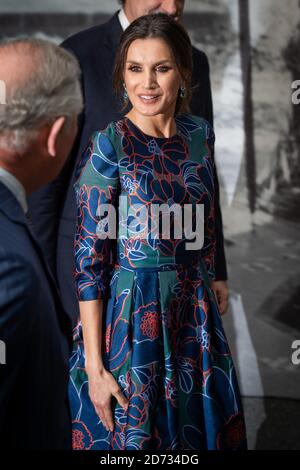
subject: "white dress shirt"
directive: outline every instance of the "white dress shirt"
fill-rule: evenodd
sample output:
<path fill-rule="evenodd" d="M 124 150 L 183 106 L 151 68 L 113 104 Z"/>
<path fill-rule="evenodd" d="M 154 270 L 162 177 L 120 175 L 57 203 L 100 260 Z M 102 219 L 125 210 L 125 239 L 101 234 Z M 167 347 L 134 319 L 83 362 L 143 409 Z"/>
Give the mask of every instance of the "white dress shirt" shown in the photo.
<path fill-rule="evenodd" d="M 123 8 L 122 8 L 119 13 L 118 16 L 121 26 L 123 30 L 124 31 L 130 24 L 130 23 L 125 13 Z"/>
<path fill-rule="evenodd" d="M 25 189 L 18 179 L 8 171 L 2 168 L 0 168 L 0 182 L 2 182 L 10 191 L 16 198 L 21 206 L 25 214 L 27 213 L 28 209 L 28 207 L 26 199 L 26 193 Z"/>

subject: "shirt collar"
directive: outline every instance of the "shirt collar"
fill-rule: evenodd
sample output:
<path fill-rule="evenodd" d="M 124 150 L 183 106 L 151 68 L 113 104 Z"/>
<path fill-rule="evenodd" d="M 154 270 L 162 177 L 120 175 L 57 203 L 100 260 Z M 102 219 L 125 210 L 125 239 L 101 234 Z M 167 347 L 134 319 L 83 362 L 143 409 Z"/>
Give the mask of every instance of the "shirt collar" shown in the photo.
<path fill-rule="evenodd" d="M 118 16 L 121 26 L 123 30 L 124 31 L 130 24 L 130 23 L 127 17 L 123 8 L 122 8 L 119 13 Z"/>
<path fill-rule="evenodd" d="M 27 213 L 28 209 L 28 207 L 26 199 L 26 192 L 23 186 L 17 178 L 8 171 L 3 168 L 0 168 L 0 180 L 11 192 L 16 198 L 21 206 L 25 214 Z"/>

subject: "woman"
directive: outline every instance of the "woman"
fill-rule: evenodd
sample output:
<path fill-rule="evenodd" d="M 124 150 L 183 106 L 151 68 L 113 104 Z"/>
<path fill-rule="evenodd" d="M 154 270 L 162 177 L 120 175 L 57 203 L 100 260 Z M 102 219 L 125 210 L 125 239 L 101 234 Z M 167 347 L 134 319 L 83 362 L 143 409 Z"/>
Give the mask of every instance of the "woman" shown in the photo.
<path fill-rule="evenodd" d="M 94 133 L 79 166 L 76 187 L 78 219 L 75 241 L 76 284 L 80 306 L 80 320 L 75 330 L 71 369 L 70 396 L 73 424 L 73 449 L 127 450 L 156 449 L 170 450 L 237 449 L 246 448 L 245 425 L 235 370 L 210 282 L 214 277 L 214 198 L 212 149 L 214 141 L 213 130 L 204 119 L 186 114 L 191 91 L 190 86 L 192 65 L 190 40 L 183 27 L 163 13 L 141 17 L 133 22 L 123 34 L 116 60 L 114 82 L 116 90 L 122 90 L 125 106 L 131 104 L 131 109 L 121 121 L 110 123 L 106 130 Z M 195 214 L 197 205 L 204 207 L 204 244 L 187 246 L 187 236 L 198 220 Z M 175 236 L 175 229 L 183 225 L 177 208 L 192 208 L 192 224 L 182 237 Z M 172 234 L 160 229 L 159 215 L 154 210 L 163 203 L 163 224 L 171 213 L 168 209 L 175 207 L 177 211 L 171 222 Z M 118 237 L 114 241 L 114 227 L 117 219 Z"/>

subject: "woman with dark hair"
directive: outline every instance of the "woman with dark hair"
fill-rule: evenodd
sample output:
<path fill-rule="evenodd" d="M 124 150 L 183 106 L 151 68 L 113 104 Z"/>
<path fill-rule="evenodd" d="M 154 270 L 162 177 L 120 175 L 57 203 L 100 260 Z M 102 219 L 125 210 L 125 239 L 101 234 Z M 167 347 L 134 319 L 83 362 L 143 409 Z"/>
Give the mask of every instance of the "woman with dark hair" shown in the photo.
<path fill-rule="evenodd" d="M 190 40 L 184 28 L 167 15 L 157 14 L 141 17 L 133 22 L 122 35 L 115 66 L 114 87 L 123 94 L 124 108 L 128 111 L 122 120 L 110 123 L 105 130 L 94 133 L 79 165 L 75 187 L 77 204 L 77 224 L 75 240 L 75 278 L 80 308 L 80 320 L 74 331 L 74 347 L 71 359 L 70 397 L 73 425 L 73 449 L 132 450 L 150 449 L 163 450 L 246 449 L 245 425 L 237 378 L 214 294 L 210 285 L 214 277 L 214 195 L 212 150 L 214 143 L 214 132 L 206 120 L 188 114 L 192 65 Z"/>

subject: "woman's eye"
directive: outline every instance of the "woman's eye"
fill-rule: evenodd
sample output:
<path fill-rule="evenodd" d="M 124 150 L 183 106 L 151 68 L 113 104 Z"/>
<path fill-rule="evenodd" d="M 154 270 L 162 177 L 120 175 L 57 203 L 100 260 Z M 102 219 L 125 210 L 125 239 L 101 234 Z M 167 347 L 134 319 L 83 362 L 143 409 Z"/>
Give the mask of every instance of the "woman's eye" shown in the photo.
<path fill-rule="evenodd" d="M 164 73 L 170 70 L 170 67 L 164 66 L 160 66 L 162 67 L 159 67 L 158 66 L 157 71 L 160 72 Z"/>
<path fill-rule="evenodd" d="M 135 72 L 139 72 L 140 71 L 140 67 L 136 66 L 133 66 L 129 67 L 129 70 Z"/>

